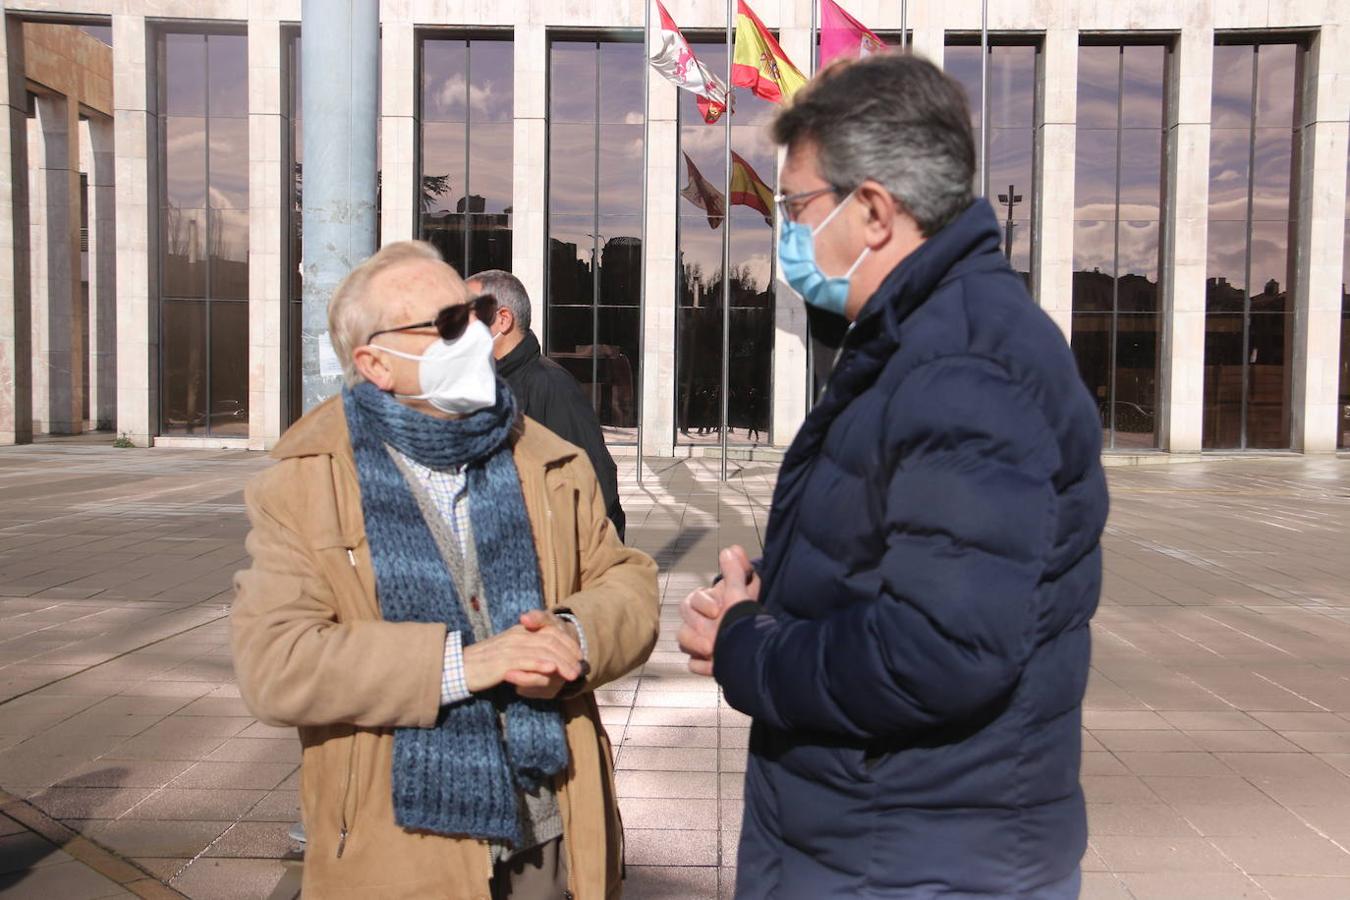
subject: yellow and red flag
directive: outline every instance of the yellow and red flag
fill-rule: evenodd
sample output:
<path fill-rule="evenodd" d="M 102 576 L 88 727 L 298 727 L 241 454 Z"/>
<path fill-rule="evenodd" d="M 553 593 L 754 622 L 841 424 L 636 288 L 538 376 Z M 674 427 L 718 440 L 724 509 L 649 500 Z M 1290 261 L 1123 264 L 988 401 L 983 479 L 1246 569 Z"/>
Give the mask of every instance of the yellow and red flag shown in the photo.
<path fill-rule="evenodd" d="M 774 192 L 760 177 L 751 165 L 738 154 L 732 151 L 732 170 L 730 192 L 730 204 L 750 207 L 764 215 L 765 224 L 773 225 Z"/>
<path fill-rule="evenodd" d="M 736 26 L 732 73 L 734 85 L 750 88 L 754 94 L 772 102 L 784 102 L 806 83 L 807 79 L 788 58 L 779 44 L 744 0 L 739 0 Z"/>

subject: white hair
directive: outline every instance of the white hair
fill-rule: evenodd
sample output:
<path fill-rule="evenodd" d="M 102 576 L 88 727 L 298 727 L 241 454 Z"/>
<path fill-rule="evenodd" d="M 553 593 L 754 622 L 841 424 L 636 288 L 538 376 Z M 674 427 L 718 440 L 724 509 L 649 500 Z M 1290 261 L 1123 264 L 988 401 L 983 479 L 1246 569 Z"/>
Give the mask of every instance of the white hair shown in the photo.
<path fill-rule="evenodd" d="M 444 261 L 434 245 L 422 241 L 408 240 L 388 244 L 350 271 L 339 284 L 333 294 L 328 307 L 328 317 L 330 340 L 343 369 L 346 382 L 350 387 L 364 380 L 356 369 L 353 359 L 354 350 L 366 343 L 368 335 L 380 328 L 382 304 L 368 302 L 369 284 L 375 276 L 399 264 L 420 260 Z"/>

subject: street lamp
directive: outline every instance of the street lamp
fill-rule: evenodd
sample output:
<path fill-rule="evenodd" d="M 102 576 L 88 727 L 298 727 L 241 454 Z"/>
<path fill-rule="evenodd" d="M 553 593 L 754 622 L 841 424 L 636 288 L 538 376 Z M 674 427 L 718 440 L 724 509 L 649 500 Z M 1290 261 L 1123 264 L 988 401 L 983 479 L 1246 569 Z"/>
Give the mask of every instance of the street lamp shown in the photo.
<path fill-rule="evenodd" d="M 1012 235 L 1014 227 L 1013 214 L 1013 208 L 1024 200 L 1022 195 L 1015 193 L 1015 185 L 1010 184 L 1007 194 L 1002 193 L 998 194 L 998 202 L 1007 207 L 1007 216 L 1005 224 L 1005 258 L 1011 261 Z"/>

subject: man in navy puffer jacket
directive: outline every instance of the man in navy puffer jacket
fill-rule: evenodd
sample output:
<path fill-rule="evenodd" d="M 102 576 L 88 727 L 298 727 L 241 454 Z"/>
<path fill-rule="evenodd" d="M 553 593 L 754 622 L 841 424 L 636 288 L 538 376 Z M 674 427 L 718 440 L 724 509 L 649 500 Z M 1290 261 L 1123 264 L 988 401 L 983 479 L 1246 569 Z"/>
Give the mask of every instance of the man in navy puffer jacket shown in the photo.
<path fill-rule="evenodd" d="M 1078 895 L 1087 824 L 1079 780 L 1081 705 L 1089 670 L 1089 626 L 1102 586 L 1100 539 L 1108 508 L 1097 413 L 1060 330 L 1032 301 L 1000 250 L 998 222 L 986 201 L 971 197 L 974 152 L 967 105 L 956 82 L 918 57 L 887 54 L 827 68 L 774 122 L 774 139 L 789 150 L 782 176 L 781 272 L 809 304 L 841 310 L 852 323 L 827 388 L 784 457 L 761 560 L 752 566 L 738 547 L 722 551 L 722 582 L 685 600 L 680 638 L 695 672 L 713 672 L 729 703 L 753 718 L 736 892 L 739 898 L 1070 898 Z"/>

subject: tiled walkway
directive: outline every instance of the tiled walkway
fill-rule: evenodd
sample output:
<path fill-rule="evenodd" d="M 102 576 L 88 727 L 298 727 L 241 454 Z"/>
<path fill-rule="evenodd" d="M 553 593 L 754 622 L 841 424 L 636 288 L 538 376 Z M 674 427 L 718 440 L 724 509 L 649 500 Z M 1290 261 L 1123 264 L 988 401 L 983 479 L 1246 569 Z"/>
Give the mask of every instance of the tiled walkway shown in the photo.
<path fill-rule="evenodd" d="M 76 442 L 0 450 L 0 789 L 0 896 L 13 897 L 189 896 L 195 898 L 292 896 L 295 872 L 285 828 L 296 819 L 298 745 L 292 733 L 255 723 L 238 699 L 230 668 L 226 619 L 230 574 L 244 562 L 241 487 L 266 461 L 244 453 L 109 449 Z M 1087 703 L 1084 768 L 1091 823 L 1085 898 L 1350 898 L 1350 460 L 1289 458 L 1113 470 L 1106 595 L 1096 621 L 1093 676 Z M 604 716 L 617 749 L 631 897 L 711 898 L 731 895 L 748 722 L 721 703 L 711 682 L 688 675 L 674 644 L 677 602 L 712 573 L 718 547 L 736 541 L 757 549 L 775 472 L 769 463 L 738 463 L 731 483 L 719 485 L 712 461 L 665 462 L 636 486 L 630 460 L 623 477 L 631 540 L 661 561 L 666 631 L 646 668 L 600 692 Z"/>

